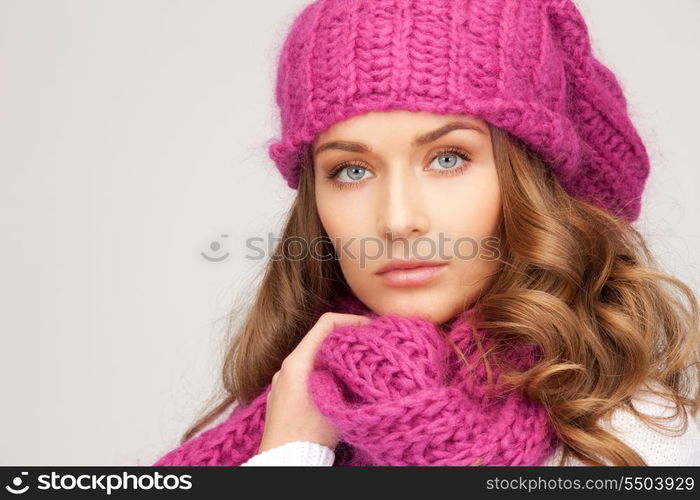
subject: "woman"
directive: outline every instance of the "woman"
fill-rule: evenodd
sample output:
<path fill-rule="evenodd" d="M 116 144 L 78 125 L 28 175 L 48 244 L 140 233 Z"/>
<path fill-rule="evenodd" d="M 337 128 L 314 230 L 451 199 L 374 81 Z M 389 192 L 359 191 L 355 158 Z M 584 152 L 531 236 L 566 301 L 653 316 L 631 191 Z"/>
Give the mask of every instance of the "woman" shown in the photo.
<path fill-rule="evenodd" d="M 548 465 L 700 465 L 700 430 L 695 416 L 700 403 L 699 324 L 697 300 L 689 286 L 660 271 L 641 234 L 631 225 L 638 217 L 649 166 L 646 150 L 627 114 L 627 103 L 615 76 L 592 55 L 585 23 L 571 0 L 438 0 L 419 2 L 371 0 L 321 0 L 308 5 L 295 20 L 282 50 L 275 96 L 281 109 L 283 137 L 270 146 L 270 154 L 290 187 L 299 191 L 277 248 L 246 321 L 232 340 L 223 369 L 226 397 L 183 435 L 182 444 L 155 465 L 224 464 L 218 457 L 231 436 L 255 430 L 255 454 L 239 465 L 292 464 L 330 465 L 338 462 L 335 447 L 353 442 L 343 417 L 308 392 L 321 349 L 328 358 L 328 337 L 366 327 L 379 316 L 412 316 L 447 329 L 469 313 L 473 331 L 486 330 L 490 347 L 477 356 L 486 366 L 520 346 L 535 346 L 539 355 L 536 363 L 501 373 L 522 399 L 536 403 L 556 439 L 556 449 L 528 463 Z M 316 242 L 321 237 L 320 251 L 295 260 L 286 255 L 286 241 Z M 488 454 L 469 465 L 526 463 L 521 458 L 503 463 L 503 454 Z M 421 269 L 386 271 L 398 261 L 421 260 Z M 336 308 L 341 295 L 354 307 Z"/>

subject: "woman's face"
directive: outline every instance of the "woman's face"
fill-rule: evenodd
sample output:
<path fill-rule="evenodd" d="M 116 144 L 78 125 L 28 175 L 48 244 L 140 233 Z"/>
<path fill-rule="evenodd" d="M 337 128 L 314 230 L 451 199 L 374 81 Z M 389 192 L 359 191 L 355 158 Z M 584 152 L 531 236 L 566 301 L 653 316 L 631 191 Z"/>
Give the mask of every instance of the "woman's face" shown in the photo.
<path fill-rule="evenodd" d="M 437 323 L 446 321 L 468 306 L 496 272 L 497 242 L 495 238 L 501 207 L 499 185 L 488 126 L 484 120 L 468 115 L 442 115 L 433 113 L 394 110 L 370 112 L 336 123 L 320 135 L 313 144 L 315 191 L 320 219 L 335 248 L 343 274 L 356 296 L 378 314 L 416 315 Z M 419 260 L 434 267 L 378 274 L 382 267 L 397 260 Z"/>

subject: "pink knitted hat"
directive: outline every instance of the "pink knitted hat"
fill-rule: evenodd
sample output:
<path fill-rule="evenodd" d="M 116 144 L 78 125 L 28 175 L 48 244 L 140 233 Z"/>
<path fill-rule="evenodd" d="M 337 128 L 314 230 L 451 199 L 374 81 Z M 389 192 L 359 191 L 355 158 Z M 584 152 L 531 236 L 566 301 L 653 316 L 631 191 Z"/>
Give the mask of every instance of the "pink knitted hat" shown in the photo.
<path fill-rule="evenodd" d="M 631 222 L 639 217 L 642 193 L 649 171 L 649 159 L 645 147 L 628 115 L 626 98 L 614 74 L 593 56 L 585 22 L 572 0 L 318 0 L 305 7 L 292 24 L 279 59 L 275 96 L 280 109 L 282 138 L 267 143 L 269 155 L 291 188 L 298 188 L 299 170 L 313 140 L 333 123 L 370 111 L 397 109 L 477 116 L 522 140 L 551 167 L 562 185 L 571 195 L 593 203 Z"/>

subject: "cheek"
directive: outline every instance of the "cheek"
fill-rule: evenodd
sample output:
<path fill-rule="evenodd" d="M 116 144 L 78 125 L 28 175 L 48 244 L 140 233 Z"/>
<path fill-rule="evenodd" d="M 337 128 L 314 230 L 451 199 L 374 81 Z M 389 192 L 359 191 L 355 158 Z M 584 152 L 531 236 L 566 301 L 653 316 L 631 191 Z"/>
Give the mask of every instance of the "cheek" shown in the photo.
<path fill-rule="evenodd" d="M 501 211 L 501 198 L 497 174 L 494 167 L 481 169 L 476 175 L 466 176 L 450 186 L 450 192 L 433 196 L 431 202 L 431 215 L 435 231 L 443 233 L 454 241 L 458 238 L 469 238 L 480 239 L 495 235 Z"/>
<path fill-rule="evenodd" d="M 343 269 L 359 266 L 361 251 L 372 253 L 378 247 L 372 222 L 374 219 L 369 202 L 359 202 L 357 196 L 346 196 L 320 193 L 317 197 L 317 207 L 320 220 L 334 247 Z"/>
<path fill-rule="evenodd" d="M 370 217 L 368 206 L 366 203 L 359 203 L 356 198 L 337 196 L 321 196 L 317 201 L 317 206 L 318 214 L 324 228 L 330 237 L 342 237 L 347 238 L 361 234 L 367 234 Z"/>
<path fill-rule="evenodd" d="M 502 208 L 499 183 L 495 169 L 479 172 L 483 175 L 466 178 L 456 186 L 459 192 L 434 200 L 436 208 L 433 214 L 437 232 L 442 232 L 448 240 L 444 248 L 445 254 L 453 258 L 452 264 L 454 272 L 449 281 L 449 293 L 458 296 L 471 295 L 486 285 L 488 278 L 498 269 L 498 263 L 494 257 L 494 247 L 498 245 L 493 238 L 496 234 Z"/>

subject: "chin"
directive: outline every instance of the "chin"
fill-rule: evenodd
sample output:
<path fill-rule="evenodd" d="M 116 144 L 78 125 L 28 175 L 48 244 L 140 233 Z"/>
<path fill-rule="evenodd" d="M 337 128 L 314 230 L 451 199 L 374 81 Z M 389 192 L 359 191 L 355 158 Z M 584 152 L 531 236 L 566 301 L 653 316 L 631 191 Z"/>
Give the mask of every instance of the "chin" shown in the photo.
<path fill-rule="evenodd" d="M 378 314 L 384 316 L 391 315 L 395 315 L 407 317 L 417 317 L 438 324 L 440 324 L 448 320 L 452 317 L 447 310 L 436 310 L 427 308 L 416 308 L 414 304 L 389 304 L 385 303 L 371 309 Z"/>

